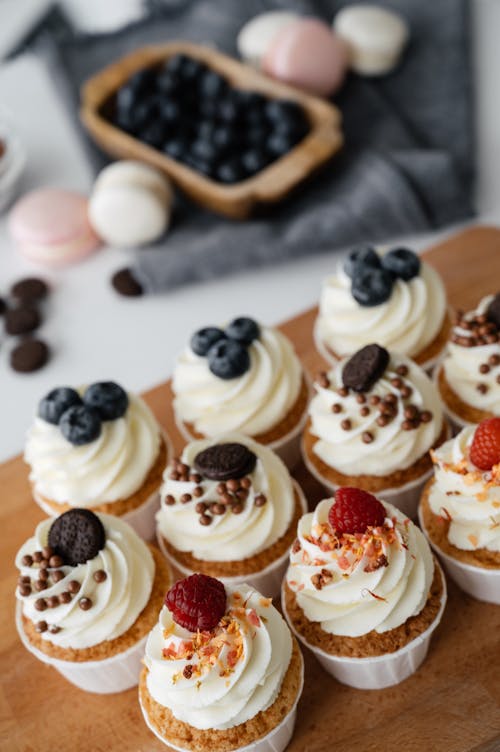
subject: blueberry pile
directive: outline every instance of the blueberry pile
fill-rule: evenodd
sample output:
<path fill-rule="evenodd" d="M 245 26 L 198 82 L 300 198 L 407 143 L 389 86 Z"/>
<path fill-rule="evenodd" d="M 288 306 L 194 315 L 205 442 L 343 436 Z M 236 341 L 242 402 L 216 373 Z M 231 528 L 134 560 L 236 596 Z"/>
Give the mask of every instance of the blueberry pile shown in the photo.
<path fill-rule="evenodd" d="M 38 416 L 45 421 L 54 425 L 58 425 L 63 436 L 73 445 L 80 446 L 91 442 L 98 438 L 101 432 L 101 422 L 118 419 L 124 415 L 128 406 L 128 396 L 121 386 L 113 382 L 97 382 L 88 387 L 82 396 L 74 389 L 67 387 L 60 387 L 52 390 L 40 401 L 38 409 Z"/>
<path fill-rule="evenodd" d="M 398 279 L 408 282 L 420 273 L 420 258 L 412 251 L 405 248 L 396 248 L 381 256 L 371 247 L 367 246 L 351 251 L 344 263 L 344 271 L 351 279 L 351 294 L 360 305 L 368 307 L 375 306 L 385 302 L 391 295 L 394 282 Z"/>
<path fill-rule="evenodd" d="M 252 319 L 244 317 L 235 318 L 224 330 L 216 327 L 207 327 L 199 330 L 193 334 L 190 343 L 191 349 L 196 355 L 207 358 L 210 371 L 217 377 L 226 380 L 238 377 L 244 374 L 250 368 L 250 358 L 247 347 L 261 334 L 258 324 Z"/>
<path fill-rule="evenodd" d="M 268 98 L 257 92 L 233 88 L 224 77 L 198 60 L 179 54 L 169 59 L 162 67 L 142 70 L 134 74 L 117 92 L 113 102 L 108 103 L 103 114 L 107 114 L 115 125 L 150 146 L 187 165 L 213 180 L 226 184 L 236 183 L 258 172 L 293 148 L 308 133 L 309 125 L 303 109 L 293 101 Z"/>

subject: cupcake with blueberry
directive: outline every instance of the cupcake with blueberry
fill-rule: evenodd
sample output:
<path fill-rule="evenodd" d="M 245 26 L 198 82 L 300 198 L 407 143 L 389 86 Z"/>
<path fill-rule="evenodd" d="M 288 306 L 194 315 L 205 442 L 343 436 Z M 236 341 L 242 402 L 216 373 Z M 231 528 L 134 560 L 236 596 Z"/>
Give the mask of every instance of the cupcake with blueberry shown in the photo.
<path fill-rule="evenodd" d="M 147 634 L 154 624 L 166 590 L 172 582 L 169 567 L 157 550 L 146 545 L 126 522 L 115 516 L 95 513 L 87 509 L 75 508 L 54 519 L 46 519 L 37 526 L 34 536 L 25 542 L 16 556 L 19 579 L 17 589 L 16 625 L 23 644 L 38 659 L 54 667 L 72 683 L 87 691 L 105 693 L 122 691 L 138 683 L 141 661 Z"/>
<path fill-rule="evenodd" d="M 217 577 L 227 584 L 238 585 L 245 582 L 270 597 L 278 594 L 287 564 L 288 551 L 294 539 L 297 522 L 306 509 L 306 503 L 300 487 L 291 477 L 285 465 L 271 449 L 239 434 L 230 434 L 214 439 L 197 440 L 186 445 L 180 458 L 176 458 L 166 469 L 161 494 L 161 508 L 157 515 L 157 537 L 161 549 L 174 567 L 185 575 L 197 572 Z"/>
<path fill-rule="evenodd" d="M 419 509 L 420 524 L 431 545 L 442 560 L 447 572 L 464 591 L 480 600 L 500 604 L 500 417 L 486 419 L 477 426 L 467 426 L 455 437 L 433 452 L 434 475 L 424 489 Z"/>
<path fill-rule="evenodd" d="M 314 333 L 317 349 L 329 363 L 334 364 L 338 359 L 351 355 L 363 346 L 374 341 L 389 349 L 410 357 L 427 370 L 431 369 L 444 349 L 450 327 L 443 284 L 437 272 L 409 249 L 397 248 L 381 254 L 371 247 L 353 250 L 334 274 L 326 279 L 323 286 Z"/>
<path fill-rule="evenodd" d="M 150 410 L 141 398 L 126 391 L 115 382 L 99 382 L 80 389 L 62 387 L 52 390 L 40 401 L 36 417 L 28 432 L 24 459 L 31 466 L 30 478 L 34 499 L 48 515 L 57 515 L 73 507 L 84 507 L 92 510 L 122 517 L 146 540 L 154 536 L 154 517 L 159 505 L 159 491 L 163 471 L 170 458 L 169 442 Z"/>
<path fill-rule="evenodd" d="M 284 613 L 294 633 L 315 655 L 325 669 L 343 683 L 362 689 L 377 689 L 399 683 L 415 672 L 425 658 L 432 633 L 439 623 L 446 601 L 446 581 L 421 530 L 395 507 L 358 488 L 338 488 L 334 497 L 322 500 L 313 513 L 306 514 L 299 522 L 297 537 L 290 554 L 290 565 L 283 584 L 282 599 Z"/>
<path fill-rule="evenodd" d="M 303 436 L 303 455 L 308 468 L 330 492 L 341 486 L 358 486 L 389 500 L 410 516 L 415 516 L 422 487 L 432 473 L 432 463 L 429 451 L 446 440 L 448 430 L 437 390 L 422 368 L 405 356 L 391 352 L 375 343 L 364 347 L 348 359 L 341 360 L 330 371 L 319 374 L 314 386 L 316 392 L 309 406 L 309 417 Z"/>
<path fill-rule="evenodd" d="M 207 575 L 196 574 L 176 583 L 168 592 L 157 623 L 149 635 L 139 687 L 139 698 L 145 721 L 152 732 L 165 744 L 181 751 L 192 752 L 209 749 L 213 752 L 246 750 L 282 752 L 291 738 L 303 682 L 303 662 L 300 650 L 287 625 L 270 600 L 249 586 L 230 587 Z"/>
<path fill-rule="evenodd" d="M 488 295 L 481 300 L 475 310 L 467 312 L 458 312 L 444 358 L 437 370 L 436 381 L 447 413 L 452 421 L 459 429 L 469 424 L 474 424 L 488 418 L 500 415 L 500 292 L 495 295 Z"/>
<path fill-rule="evenodd" d="M 174 410 L 178 426 L 186 441 L 212 437 L 231 432 L 237 432 L 246 435 L 276 451 L 290 468 L 299 458 L 300 434 L 305 421 L 308 396 L 308 385 L 305 373 L 289 340 L 276 329 L 262 326 L 251 319 L 239 317 L 224 328 L 207 327 L 195 332 L 188 345 L 178 358 L 173 374 Z"/>

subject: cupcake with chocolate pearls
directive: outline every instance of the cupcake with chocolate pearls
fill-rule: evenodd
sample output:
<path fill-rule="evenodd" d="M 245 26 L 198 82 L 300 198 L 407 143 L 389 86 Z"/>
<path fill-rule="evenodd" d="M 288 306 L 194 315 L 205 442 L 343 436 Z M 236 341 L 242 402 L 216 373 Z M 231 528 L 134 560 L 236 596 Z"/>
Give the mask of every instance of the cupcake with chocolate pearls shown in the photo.
<path fill-rule="evenodd" d="M 194 333 L 188 345 L 178 358 L 173 374 L 174 410 L 178 426 L 186 441 L 217 436 L 229 432 L 237 432 L 246 435 L 276 451 L 290 468 L 299 460 L 300 434 L 305 420 L 308 397 L 308 385 L 305 373 L 289 340 L 276 329 L 265 327 L 248 318 L 239 317 L 223 328 L 209 326 Z"/>
<path fill-rule="evenodd" d="M 215 439 L 208 439 L 191 442 L 184 448 L 182 455 L 166 468 L 161 494 L 161 508 L 157 515 L 157 536 L 160 547 L 174 568 L 184 575 L 197 572 L 217 577 L 227 584 L 238 585 L 244 581 L 269 597 L 278 594 L 287 564 L 288 550 L 294 539 L 296 525 L 307 506 L 300 487 L 291 477 L 285 465 L 271 449 L 239 434 L 229 434 Z"/>
<path fill-rule="evenodd" d="M 16 565 L 19 571 L 16 616 L 17 629 L 24 646 L 38 659 L 54 667 L 73 684 L 89 692 L 108 693 L 122 691 L 137 684 L 146 637 L 154 623 L 166 589 L 172 583 L 169 567 L 157 550 L 147 546 L 126 523 L 116 517 L 76 508 L 54 519 L 46 519 L 37 526 L 34 536 L 23 545 L 16 556 Z"/>

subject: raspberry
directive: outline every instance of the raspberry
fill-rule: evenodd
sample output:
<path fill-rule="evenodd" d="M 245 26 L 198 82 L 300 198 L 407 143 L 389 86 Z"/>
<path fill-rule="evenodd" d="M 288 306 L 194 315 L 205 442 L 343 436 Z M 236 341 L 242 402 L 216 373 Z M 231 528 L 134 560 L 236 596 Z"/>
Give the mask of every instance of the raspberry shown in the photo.
<path fill-rule="evenodd" d="M 167 593 L 165 599 L 165 603 L 172 615 L 173 620 L 182 627 L 192 632 L 201 631 L 209 631 L 215 628 L 226 611 L 226 593 L 223 583 L 212 577 L 202 574 L 194 574 L 175 583 Z"/>
<path fill-rule="evenodd" d="M 351 487 L 338 488 L 335 494 L 335 502 L 330 509 L 328 517 L 330 524 L 337 534 L 350 533 L 364 533 L 368 527 L 378 527 L 383 525 L 386 515 L 385 507 L 372 495 L 360 489 Z"/>
<path fill-rule="evenodd" d="M 483 470 L 489 470 L 495 465 L 500 463 L 500 418 L 496 417 L 481 422 L 476 429 L 474 435 L 470 450 L 470 460 L 474 465 Z"/>

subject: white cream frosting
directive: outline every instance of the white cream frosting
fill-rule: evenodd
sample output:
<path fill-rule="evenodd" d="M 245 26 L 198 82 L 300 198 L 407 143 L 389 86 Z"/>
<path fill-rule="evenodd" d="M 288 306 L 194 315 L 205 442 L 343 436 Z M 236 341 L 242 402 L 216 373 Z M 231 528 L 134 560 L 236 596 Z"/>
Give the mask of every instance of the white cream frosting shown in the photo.
<path fill-rule="evenodd" d="M 132 626 L 150 598 L 155 571 L 154 560 L 147 546 L 128 525 L 115 516 L 97 514 L 105 529 L 106 539 L 104 548 L 92 559 L 83 564 L 60 567 L 65 577 L 54 583 L 50 575 L 53 570 L 49 567 L 49 587 L 39 592 L 32 588 L 32 594 L 22 597 L 17 589 L 16 596 L 22 604 L 23 615 L 36 624 L 42 620 L 61 629 L 55 635 L 48 630 L 41 633 L 42 638 L 62 648 L 84 649 L 118 637 L 126 632 Z M 29 576 L 33 583 L 37 580 L 38 565 L 27 567 L 22 562 L 23 556 L 40 550 L 48 544 L 48 534 L 54 520 L 50 518 L 41 522 L 36 528 L 35 535 L 24 544 L 17 554 L 15 562 L 21 576 Z M 40 611 L 35 608 L 36 599 L 57 596 L 66 591 L 69 582 L 75 580 L 82 586 L 69 602 Z M 91 598 L 92 607 L 83 611 L 79 606 L 79 600 L 84 597 Z M 103 582 L 97 583 L 92 575 L 102 569 L 107 575 Z"/>
<path fill-rule="evenodd" d="M 177 719 L 199 729 L 228 729 L 243 723 L 271 706 L 278 695 L 291 658 L 292 641 L 289 629 L 270 601 L 245 584 L 235 588 L 226 587 L 227 599 L 227 610 L 232 622 L 230 631 L 219 626 L 208 638 L 208 647 L 218 659 L 211 664 L 207 657 L 193 647 L 193 641 L 197 636 L 176 624 L 166 606 L 161 610 L 158 624 L 151 631 L 146 646 L 145 663 L 149 671 L 147 678 L 147 690 L 157 702 L 170 709 Z M 194 668 L 191 678 L 185 678 L 183 671 L 188 664 Z"/>
<path fill-rule="evenodd" d="M 210 371 L 207 358 L 196 355 L 188 346 L 179 357 L 173 375 L 174 407 L 176 414 L 182 421 L 193 424 L 196 431 L 204 436 L 214 436 L 231 431 L 236 431 L 252 436 L 268 431 L 286 417 L 298 398 L 303 377 L 301 364 L 289 340 L 276 329 L 261 327 L 260 336 L 249 345 L 250 367 L 242 376 L 227 380 L 218 378 Z"/>
<path fill-rule="evenodd" d="M 103 421 L 100 436 L 90 443 L 80 446 L 75 446 L 65 439 L 58 426 L 49 423 L 37 416 L 28 432 L 24 459 L 31 467 L 30 478 L 36 493 L 52 501 L 77 507 L 91 508 L 101 504 L 127 498 L 140 488 L 156 459 L 160 444 L 160 432 L 159 427 L 151 411 L 142 399 L 129 393 L 129 404 L 126 412 L 120 419 Z"/>
<path fill-rule="evenodd" d="M 490 471 L 479 470 L 469 459 L 469 452 L 476 426 L 467 426 L 455 437 L 433 452 L 433 457 L 435 464 L 435 481 L 431 487 L 429 495 L 429 504 L 433 513 L 451 520 L 448 531 L 448 541 L 459 549 L 471 551 L 483 548 L 493 551 L 500 551 L 500 466 L 496 466 Z"/>
<path fill-rule="evenodd" d="M 342 372 L 346 360 L 340 362 L 327 374 L 331 385 L 325 388 L 315 383 L 316 394 L 310 403 L 311 433 L 318 438 L 313 448 L 314 453 L 329 466 L 346 475 L 358 475 L 363 474 L 382 476 L 407 468 L 416 462 L 433 446 L 443 428 L 443 414 L 438 391 L 422 369 L 407 357 L 391 352 L 389 363 L 384 373 L 366 394 L 366 403 L 359 404 L 352 389 L 346 397 L 339 395 L 337 390 L 343 387 Z M 385 427 L 379 427 L 376 421 L 380 414 L 377 407 L 370 404 L 370 397 L 377 395 L 382 397 L 393 393 L 397 398 L 397 414 Z M 402 425 L 405 420 L 404 409 L 410 404 L 432 413 L 432 420 L 412 430 L 403 430 Z M 398 377 L 412 389 L 411 397 L 403 400 L 398 389 L 391 384 L 391 379 Z M 397 376 L 396 367 L 404 364 L 408 370 L 407 376 Z M 344 419 L 350 419 L 352 428 L 346 431 L 340 426 Z M 364 443 L 362 437 L 364 432 L 372 433 L 372 443 Z M 342 406 L 341 412 L 334 413 L 331 407 L 336 403 Z M 369 414 L 363 417 L 360 412 L 363 407 L 369 407 Z"/>
<path fill-rule="evenodd" d="M 285 465 L 273 451 L 240 434 L 229 434 L 218 437 L 216 441 L 211 439 L 192 442 L 185 447 L 181 458 L 182 462 L 192 467 L 197 454 L 215 443 L 237 442 L 248 447 L 257 457 L 255 468 L 247 477 L 252 481 L 241 514 L 235 514 L 229 510 L 222 515 L 212 515 L 212 524 L 205 526 L 200 524 L 196 506 L 200 502 L 210 503 L 220 501 L 216 489 L 220 482 L 204 479 L 199 483 L 191 481 L 171 480 L 170 475 L 171 467 L 167 467 L 161 492 L 161 507 L 157 515 L 158 528 L 162 536 L 178 550 L 190 552 L 197 558 L 206 561 L 225 561 L 240 560 L 255 555 L 272 545 L 287 532 L 293 517 L 295 505 L 294 491 L 290 475 Z M 263 506 L 255 506 L 254 501 L 259 494 L 264 494 L 267 501 Z M 176 503 L 168 506 L 164 501 L 167 495 L 174 496 Z M 197 498 L 192 494 L 196 486 L 203 488 L 203 494 Z M 192 500 L 183 504 L 180 499 L 185 494 L 192 495 Z"/>
<path fill-rule="evenodd" d="M 351 280 L 340 263 L 335 274 L 324 280 L 320 301 L 320 309 L 316 324 L 316 336 L 333 352 L 340 357 L 355 352 L 363 346 L 372 342 L 409 356 L 415 356 L 434 340 L 442 326 L 446 311 L 446 296 L 442 282 L 437 272 L 423 261 L 419 275 L 407 282 L 397 279 L 394 283 L 391 296 L 386 302 L 372 307 L 362 306 L 351 296 Z"/>
<path fill-rule="evenodd" d="M 455 343 L 450 340 L 447 346 L 447 351 L 443 363 L 446 380 L 452 389 L 462 401 L 479 409 L 500 416 L 500 385 L 497 380 L 500 376 L 500 362 L 496 365 L 489 365 L 490 370 L 486 374 L 480 373 L 480 366 L 484 364 L 488 365 L 491 357 L 496 356 L 500 359 L 500 342 L 469 347 Z M 469 318 L 480 315 L 485 313 L 494 296 L 490 295 L 482 299 L 476 309 L 468 314 Z M 456 325 L 452 333 L 461 337 L 471 337 L 471 331 Z M 486 385 L 486 392 L 480 392 L 477 388 L 478 384 Z"/>
<path fill-rule="evenodd" d="M 384 502 L 387 515 L 383 528 L 375 528 L 373 536 L 350 536 L 354 545 L 335 548 L 323 544 L 325 534 L 331 541 L 332 531 L 327 516 L 334 500 L 326 499 L 319 503 L 315 511 L 302 517 L 298 527 L 299 550 L 294 547 L 290 555 L 290 566 L 286 575 L 287 584 L 296 594 L 297 602 L 309 620 L 320 623 L 322 629 L 330 634 L 359 637 L 373 630 L 380 633 L 396 628 L 423 609 L 428 597 L 434 573 L 434 564 L 429 546 L 420 530 L 396 508 Z M 326 583 L 319 589 L 314 586 L 312 577 L 323 574 Z M 386 563 L 371 571 L 374 559 L 379 555 L 385 557 Z"/>

